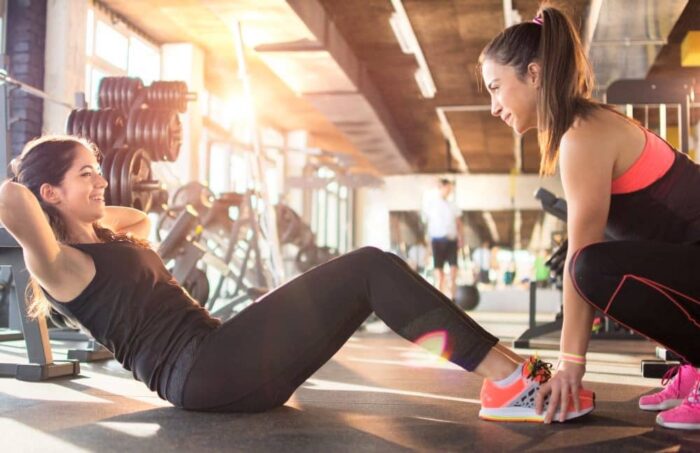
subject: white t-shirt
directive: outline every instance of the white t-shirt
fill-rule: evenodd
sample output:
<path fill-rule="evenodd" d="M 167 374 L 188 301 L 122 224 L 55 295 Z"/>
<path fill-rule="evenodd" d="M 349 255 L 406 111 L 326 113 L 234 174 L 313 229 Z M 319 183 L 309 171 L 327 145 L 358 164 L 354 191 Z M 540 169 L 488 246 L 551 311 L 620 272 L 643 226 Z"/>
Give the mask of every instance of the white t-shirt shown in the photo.
<path fill-rule="evenodd" d="M 424 209 L 424 213 L 428 228 L 428 234 L 430 238 L 442 238 L 446 237 L 453 240 L 457 238 L 457 229 L 456 220 L 461 214 L 454 203 L 441 197 L 437 197 L 428 204 Z"/>

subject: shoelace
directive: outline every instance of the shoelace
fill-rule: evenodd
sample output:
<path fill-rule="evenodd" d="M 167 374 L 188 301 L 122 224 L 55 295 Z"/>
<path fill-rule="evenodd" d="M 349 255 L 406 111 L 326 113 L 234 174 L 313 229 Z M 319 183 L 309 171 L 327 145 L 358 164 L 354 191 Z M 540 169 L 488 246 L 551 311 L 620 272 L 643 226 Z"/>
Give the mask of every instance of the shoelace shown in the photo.
<path fill-rule="evenodd" d="M 526 376 L 534 380 L 540 384 L 546 383 L 551 378 L 552 372 L 552 364 L 541 360 L 536 356 L 530 356 L 523 366 L 526 372 Z"/>
<path fill-rule="evenodd" d="M 680 389 L 681 371 L 681 364 L 672 367 L 667 370 L 662 377 L 661 381 L 661 385 L 665 387 L 674 377 L 678 378 L 674 381 L 677 388 Z"/>

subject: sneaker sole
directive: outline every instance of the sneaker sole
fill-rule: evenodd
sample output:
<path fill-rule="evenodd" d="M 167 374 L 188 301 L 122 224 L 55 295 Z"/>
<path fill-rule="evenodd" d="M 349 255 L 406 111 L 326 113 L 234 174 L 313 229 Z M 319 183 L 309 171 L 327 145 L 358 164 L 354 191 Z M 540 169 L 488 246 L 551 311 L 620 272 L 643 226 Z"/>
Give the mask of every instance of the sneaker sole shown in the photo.
<path fill-rule="evenodd" d="M 536 414 L 533 409 L 529 408 L 511 407 L 505 408 L 482 408 L 479 412 L 479 418 L 489 421 L 514 422 L 524 422 L 543 423 L 545 414 Z M 580 417 L 589 413 L 594 409 L 594 405 L 578 412 L 568 412 L 565 420 L 569 420 Z M 556 413 L 552 421 L 559 422 L 558 413 Z"/>
<path fill-rule="evenodd" d="M 682 403 L 683 399 L 669 399 L 657 404 L 645 404 L 639 403 L 639 408 L 643 410 L 652 411 L 657 411 L 666 410 L 674 408 L 678 406 Z"/>
<path fill-rule="evenodd" d="M 665 422 L 657 417 L 656 423 L 661 426 L 667 428 L 675 429 L 696 430 L 700 430 L 700 423 L 691 423 L 669 422 Z"/>

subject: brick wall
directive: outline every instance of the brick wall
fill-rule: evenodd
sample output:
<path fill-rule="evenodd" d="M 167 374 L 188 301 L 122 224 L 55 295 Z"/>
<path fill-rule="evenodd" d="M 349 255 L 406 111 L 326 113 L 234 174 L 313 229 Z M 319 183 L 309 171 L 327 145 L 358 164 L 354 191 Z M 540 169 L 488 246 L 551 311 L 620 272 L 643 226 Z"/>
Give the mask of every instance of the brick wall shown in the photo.
<path fill-rule="evenodd" d="M 43 90 L 44 78 L 47 0 L 10 0 L 8 6 L 7 29 L 7 53 L 9 57 L 9 72 L 12 77 L 34 87 Z M 13 89 L 9 101 L 10 141 L 13 154 L 18 154 L 27 141 L 40 135 L 42 131 L 43 100 L 17 89 Z"/>

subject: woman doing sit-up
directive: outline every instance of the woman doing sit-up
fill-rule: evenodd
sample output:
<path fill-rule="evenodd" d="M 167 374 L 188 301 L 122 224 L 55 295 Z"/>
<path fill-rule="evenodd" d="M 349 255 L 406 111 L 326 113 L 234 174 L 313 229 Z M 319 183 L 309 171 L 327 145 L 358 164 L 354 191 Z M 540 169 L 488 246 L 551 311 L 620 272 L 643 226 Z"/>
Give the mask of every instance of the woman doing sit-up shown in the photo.
<path fill-rule="evenodd" d="M 493 39 L 483 51 L 480 58 L 483 80 L 491 96 L 491 112 L 520 134 L 530 129 L 537 129 L 541 154 L 541 174 L 553 174 L 558 163 L 568 207 L 568 253 L 565 267 L 563 293 L 563 325 L 560 348 L 560 365 L 551 380 L 544 384 L 538 395 L 539 406 L 547 395 L 551 397 L 545 420 L 552 420 L 556 407 L 564 407 L 572 394 L 577 396 L 585 370 L 585 356 L 588 348 L 594 311 L 598 309 L 619 322 L 676 352 L 686 361 L 664 391 L 640 399 L 640 408 L 648 410 L 666 410 L 657 415 L 657 422 L 665 427 L 700 429 L 700 374 L 697 369 L 700 363 L 700 167 L 656 135 L 609 107 L 591 100 L 593 77 L 578 35 L 570 20 L 556 8 L 543 7 L 534 21 L 511 26 Z M 615 240 L 603 242 L 605 232 Z"/>
<path fill-rule="evenodd" d="M 535 358 L 524 359 L 511 352 L 394 255 L 366 246 L 308 271 L 271 292 L 224 324 L 207 313 L 175 282 L 161 260 L 142 239 L 150 229 L 145 215 L 132 209 L 104 206 L 104 193 L 107 183 L 100 173 L 99 154 L 90 144 L 72 137 L 45 137 L 29 143 L 13 164 L 15 179 L 0 186 L 0 220 L 20 244 L 36 288 L 31 309 L 40 315 L 50 307 L 76 321 L 98 341 L 114 353 L 115 358 L 139 380 L 176 406 L 201 411 L 261 411 L 282 405 L 300 385 L 333 356 L 373 311 L 400 336 L 417 343 L 425 335 L 443 333 L 446 346 L 442 354 L 458 366 L 487 378 L 484 383 L 480 416 L 487 419 L 542 420 L 533 407 L 536 390 L 550 375 L 548 366 Z M 594 409 L 591 392 L 581 391 L 581 396 L 563 411 L 562 418 L 571 419 Z"/>

